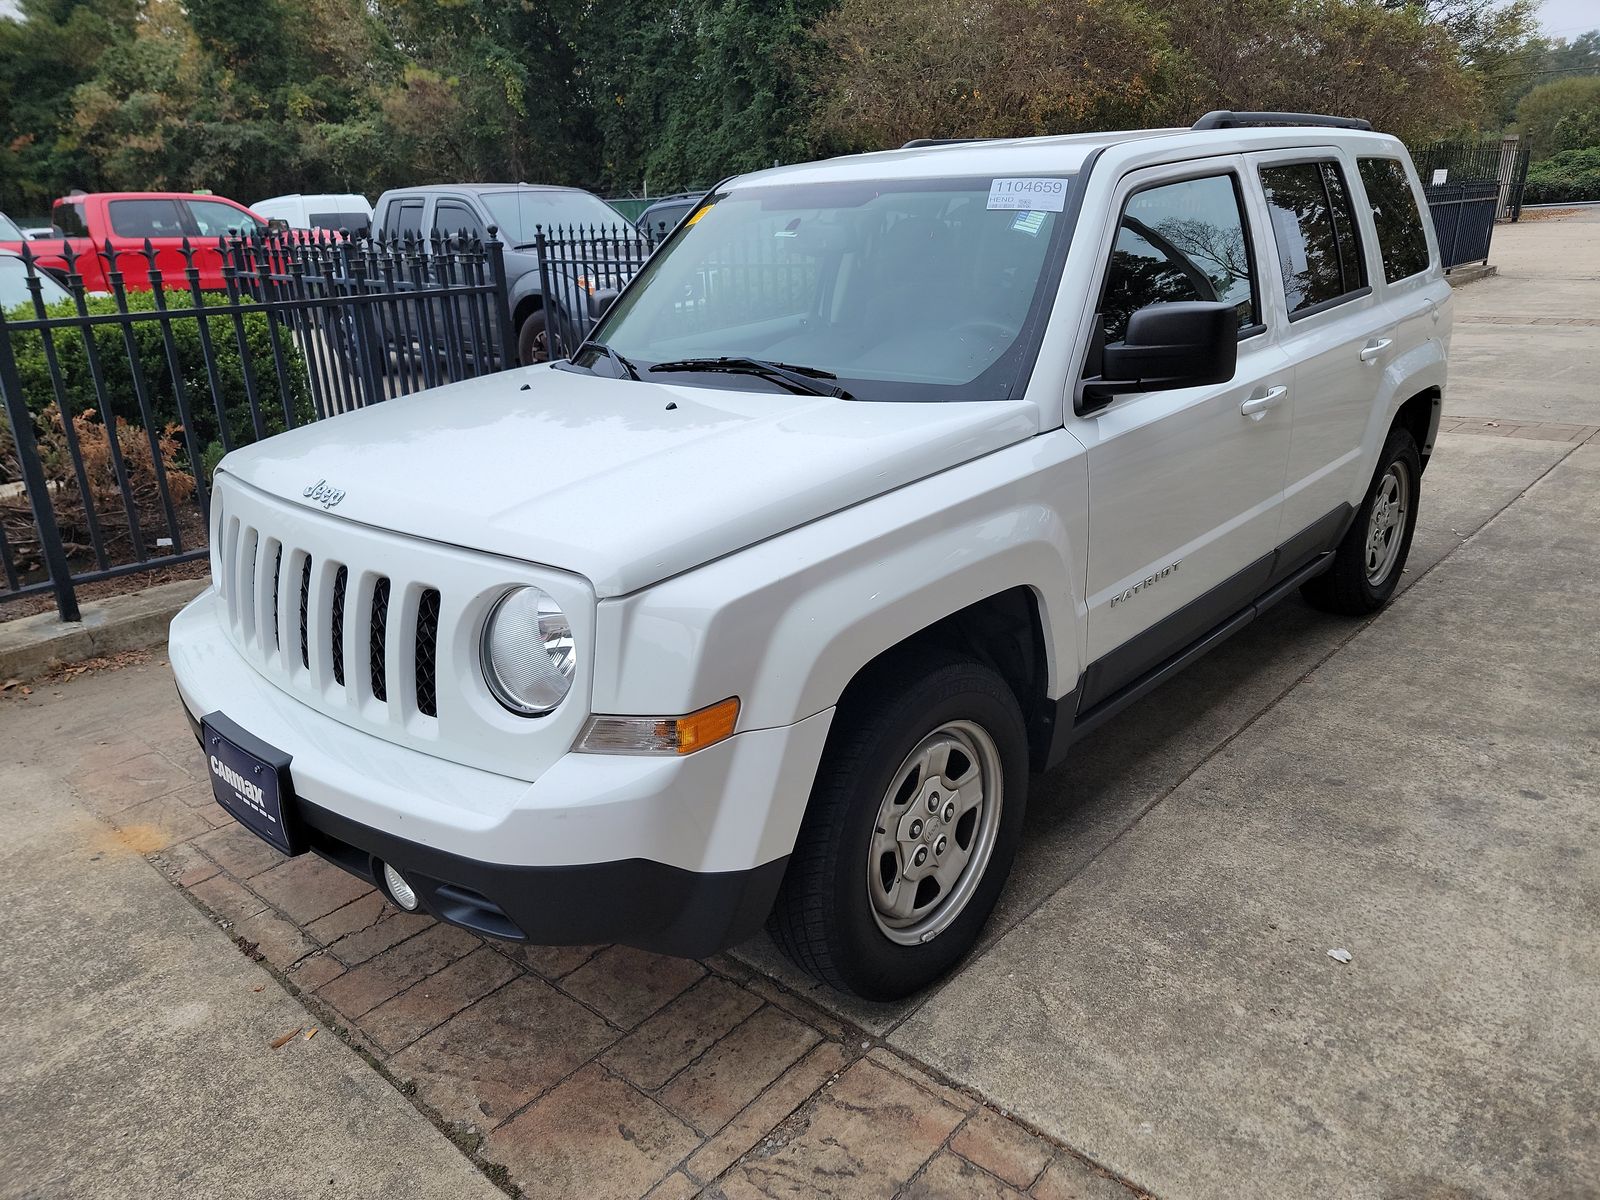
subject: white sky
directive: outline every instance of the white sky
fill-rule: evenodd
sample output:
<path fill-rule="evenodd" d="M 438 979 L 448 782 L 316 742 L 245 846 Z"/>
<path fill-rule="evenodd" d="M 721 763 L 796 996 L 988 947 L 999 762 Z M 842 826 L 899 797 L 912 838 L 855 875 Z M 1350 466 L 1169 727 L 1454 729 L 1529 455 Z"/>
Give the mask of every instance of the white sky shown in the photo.
<path fill-rule="evenodd" d="M 1539 22 L 1542 33 L 1553 37 L 1558 36 L 1569 40 L 1583 33 L 1600 27 L 1600 0 L 1543 0 L 1539 10 Z"/>

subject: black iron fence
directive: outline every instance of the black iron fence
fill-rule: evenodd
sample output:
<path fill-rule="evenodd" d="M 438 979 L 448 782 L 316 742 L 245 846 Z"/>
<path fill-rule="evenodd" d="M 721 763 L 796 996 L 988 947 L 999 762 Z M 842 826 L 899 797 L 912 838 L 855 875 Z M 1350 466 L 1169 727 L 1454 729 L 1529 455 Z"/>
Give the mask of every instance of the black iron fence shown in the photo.
<path fill-rule="evenodd" d="M 1497 188 L 1495 218 L 1516 222 L 1520 217 L 1531 148 L 1530 143 L 1516 136 L 1485 141 L 1442 141 L 1423 146 L 1414 151 L 1413 158 L 1425 187 L 1440 187 L 1473 184 L 1494 183 Z"/>
<path fill-rule="evenodd" d="M 596 226 L 536 228 L 535 245 L 539 261 L 541 293 L 543 297 L 549 358 L 565 358 L 575 350 L 611 298 L 636 274 L 669 230 L 644 231 L 621 225 L 609 227 Z"/>
<path fill-rule="evenodd" d="M 78 620 L 76 585 L 193 561 L 206 555 L 210 472 L 226 451 L 289 428 L 396 396 L 515 365 L 501 244 L 446 238 L 383 242 L 297 233 L 184 241 L 180 248 L 119 250 L 109 243 L 98 253 L 108 292 L 89 293 L 79 257 L 45 269 L 24 249 L 22 259 L 0 260 L 0 495 L 0 602 L 51 592 L 63 620 Z"/>

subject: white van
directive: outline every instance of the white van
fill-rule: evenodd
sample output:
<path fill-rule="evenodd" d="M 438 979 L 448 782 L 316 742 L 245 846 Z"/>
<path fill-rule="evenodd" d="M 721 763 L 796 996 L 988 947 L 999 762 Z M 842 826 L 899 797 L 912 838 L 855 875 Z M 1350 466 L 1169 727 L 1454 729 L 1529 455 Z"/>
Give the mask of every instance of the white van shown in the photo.
<path fill-rule="evenodd" d="M 262 217 L 283 219 L 292 229 L 319 229 L 348 232 L 352 234 L 364 233 L 372 227 L 373 210 L 370 202 L 360 194 L 332 194 L 310 195 L 293 194 L 263 200 L 250 207 Z"/>

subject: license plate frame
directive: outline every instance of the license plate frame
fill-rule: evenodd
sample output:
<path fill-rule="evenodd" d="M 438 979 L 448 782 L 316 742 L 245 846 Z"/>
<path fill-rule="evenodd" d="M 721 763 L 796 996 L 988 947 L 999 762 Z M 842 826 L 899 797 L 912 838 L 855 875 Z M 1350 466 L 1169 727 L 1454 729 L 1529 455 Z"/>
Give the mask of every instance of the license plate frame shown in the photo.
<path fill-rule="evenodd" d="M 303 854 L 308 848 L 298 815 L 290 771 L 292 756 L 254 736 L 222 713 L 216 711 L 201 717 L 201 740 L 216 802 L 237 822 L 288 857 Z"/>

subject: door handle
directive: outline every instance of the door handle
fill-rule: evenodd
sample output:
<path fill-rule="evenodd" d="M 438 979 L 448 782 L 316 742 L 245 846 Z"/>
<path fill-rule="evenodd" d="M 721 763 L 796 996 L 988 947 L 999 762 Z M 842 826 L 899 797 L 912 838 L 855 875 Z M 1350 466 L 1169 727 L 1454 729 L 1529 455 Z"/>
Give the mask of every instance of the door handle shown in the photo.
<path fill-rule="evenodd" d="M 1360 351 L 1360 360 L 1364 363 L 1374 362 L 1392 343 L 1392 338 L 1379 338 L 1371 341 Z"/>
<path fill-rule="evenodd" d="M 1258 419 L 1268 410 L 1284 400 L 1289 392 L 1287 386 L 1279 385 L 1271 388 L 1261 395 L 1244 400 L 1240 406 L 1240 414 Z"/>

